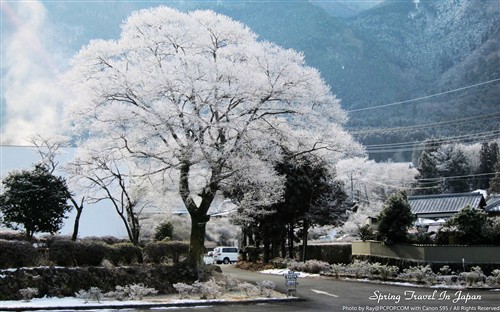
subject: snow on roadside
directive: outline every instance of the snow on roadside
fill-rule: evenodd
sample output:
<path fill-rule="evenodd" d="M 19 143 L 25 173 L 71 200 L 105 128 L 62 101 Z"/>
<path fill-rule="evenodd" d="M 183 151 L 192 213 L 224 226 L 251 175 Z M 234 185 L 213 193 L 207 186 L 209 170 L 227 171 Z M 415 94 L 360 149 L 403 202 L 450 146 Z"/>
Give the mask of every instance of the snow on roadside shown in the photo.
<path fill-rule="evenodd" d="M 417 284 L 409 282 L 399 282 L 385 281 L 365 279 L 343 278 L 349 280 L 364 282 L 371 283 L 377 283 L 390 285 L 410 287 L 428 287 L 432 288 L 461 289 L 468 288 L 461 285 L 447 285 L 443 284 L 433 285 L 430 286 L 426 285 Z M 268 269 L 259 272 L 265 274 L 280 275 L 286 275 L 291 270 L 287 269 Z M 319 274 L 312 274 L 301 272 L 293 272 L 299 275 L 297 277 L 319 277 Z M 488 289 L 491 291 L 500 291 L 500 289 L 494 289 Z"/>
<path fill-rule="evenodd" d="M 291 271 L 288 269 L 269 269 L 265 270 L 259 272 L 263 274 L 280 275 L 286 275 L 286 274 Z M 305 277 L 317 277 L 321 275 L 317 274 L 313 274 L 302 272 L 292 272 L 298 274 L 298 277 L 302 278 Z"/>
<path fill-rule="evenodd" d="M 4 301 L 0 301 L 0 308 L 20 308 L 18 309 L 27 308 L 36 308 L 59 307 L 63 308 L 68 307 L 72 307 L 86 305 L 92 306 L 107 305 L 119 306 L 132 305 L 138 305 L 143 304 L 149 302 L 141 301 L 128 301 L 106 300 L 102 300 L 101 303 L 95 302 L 89 302 L 85 303 L 82 299 L 71 297 L 60 298 L 54 297 L 45 297 L 41 298 L 35 298 L 29 301 L 18 301 L 12 300 Z"/>

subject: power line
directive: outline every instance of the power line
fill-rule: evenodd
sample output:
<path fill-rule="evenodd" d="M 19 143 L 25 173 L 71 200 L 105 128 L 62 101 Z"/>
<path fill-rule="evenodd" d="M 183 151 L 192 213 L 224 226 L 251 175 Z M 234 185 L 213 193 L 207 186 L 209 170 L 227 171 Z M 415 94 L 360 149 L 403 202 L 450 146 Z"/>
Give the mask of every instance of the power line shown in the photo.
<path fill-rule="evenodd" d="M 382 128 L 375 128 L 363 130 L 353 131 L 348 132 L 353 135 L 364 134 L 382 133 L 393 132 L 399 132 L 403 131 L 416 130 L 422 128 L 428 129 L 428 128 L 432 127 L 450 125 L 456 125 L 468 122 L 483 122 L 491 119 L 495 119 L 500 118 L 500 112 L 490 113 L 485 114 L 477 115 L 470 117 L 456 119 L 439 122 L 416 125 L 404 127 Z"/>
<path fill-rule="evenodd" d="M 475 133 L 471 133 L 463 135 L 452 136 L 438 139 L 433 139 L 432 142 L 438 144 L 443 144 L 453 142 L 462 141 L 466 141 L 470 139 L 473 139 L 486 137 L 500 135 L 500 129 L 498 130 L 492 130 L 483 132 Z M 412 146 L 416 144 L 422 143 L 425 141 L 411 141 L 409 142 L 387 143 L 382 144 L 378 144 L 364 145 L 368 148 L 372 147 L 374 148 L 387 147 Z"/>
<path fill-rule="evenodd" d="M 437 93 L 412 99 L 401 101 L 391 103 L 382 105 L 375 106 L 364 108 L 350 110 L 346 111 L 349 113 L 369 110 L 387 107 L 399 105 L 418 101 L 435 97 L 447 94 L 465 90 L 483 85 L 500 81 L 500 78 L 496 78 L 491 80 L 471 85 L 455 89 Z"/>
<path fill-rule="evenodd" d="M 414 142 L 406 142 L 390 144 L 371 145 L 365 146 L 368 153 L 376 153 L 399 152 L 412 151 L 416 149 L 423 150 L 423 147 L 417 146 L 421 143 L 424 143 L 424 141 L 418 141 Z M 441 144 L 464 143 L 470 143 L 468 144 L 478 143 L 486 141 L 493 140 L 499 137 L 500 133 L 491 133 L 491 134 L 476 138 L 472 137 L 465 137 L 460 140 L 457 140 L 457 137 L 452 137 L 445 140 L 441 140 L 437 143 Z M 395 145 L 399 143 L 401 145 Z"/>

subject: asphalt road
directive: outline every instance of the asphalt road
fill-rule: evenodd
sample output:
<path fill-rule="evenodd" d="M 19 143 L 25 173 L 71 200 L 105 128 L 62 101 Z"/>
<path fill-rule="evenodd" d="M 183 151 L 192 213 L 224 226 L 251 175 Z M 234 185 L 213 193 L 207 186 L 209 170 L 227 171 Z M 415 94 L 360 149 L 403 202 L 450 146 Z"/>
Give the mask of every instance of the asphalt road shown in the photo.
<path fill-rule="evenodd" d="M 206 306 L 183 308 L 155 309 L 155 311 L 180 311 L 187 312 L 191 311 L 204 312 L 290 312 L 313 311 L 355 311 L 359 312 L 384 311 L 494 311 L 500 312 L 500 291 L 480 290 L 437 289 L 422 287 L 418 287 L 384 284 L 365 281 L 351 281 L 309 277 L 298 279 L 297 296 L 306 300 L 299 302 L 277 303 L 252 305 Z M 285 280 L 283 276 L 265 274 L 240 270 L 231 265 L 221 265 L 223 273 L 245 281 L 256 282 L 266 280 L 274 281 L 277 285 L 276 290 L 286 293 Z"/>
<path fill-rule="evenodd" d="M 351 281 L 320 278 L 299 278 L 298 292 L 297 296 L 306 299 L 306 301 L 297 303 L 285 310 L 279 310 L 288 304 L 277 304 L 275 308 L 266 307 L 265 311 L 496 311 L 500 311 L 500 291 L 480 290 L 437 289 L 429 288 L 374 283 L 365 281 Z M 223 274 L 230 274 L 241 280 L 254 281 L 271 280 L 277 283 L 277 291 L 286 292 L 284 276 L 271 275 L 245 271 L 237 269 L 232 265 L 222 265 Z M 259 311 L 257 309 L 244 311 Z"/>

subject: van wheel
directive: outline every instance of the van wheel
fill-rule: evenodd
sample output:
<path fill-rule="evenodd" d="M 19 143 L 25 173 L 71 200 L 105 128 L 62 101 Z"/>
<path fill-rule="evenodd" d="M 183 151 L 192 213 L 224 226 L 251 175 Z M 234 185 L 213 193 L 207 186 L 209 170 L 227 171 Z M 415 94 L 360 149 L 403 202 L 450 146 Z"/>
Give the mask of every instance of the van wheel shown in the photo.
<path fill-rule="evenodd" d="M 229 258 L 224 258 L 223 263 L 225 264 L 229 264 L 230 262 Z"/>

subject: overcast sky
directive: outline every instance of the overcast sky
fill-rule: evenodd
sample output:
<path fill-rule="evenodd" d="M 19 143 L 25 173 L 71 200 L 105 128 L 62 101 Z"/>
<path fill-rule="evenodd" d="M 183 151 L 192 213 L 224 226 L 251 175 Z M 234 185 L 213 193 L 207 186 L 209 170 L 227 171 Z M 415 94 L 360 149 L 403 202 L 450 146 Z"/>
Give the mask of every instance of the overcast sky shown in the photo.
<path fill-rule="evenodd" d="M 67 65 L 68 55 L 63 54 L 54 43 L 54 31 L 47 17 L 47 11 L 42 3 L 35 1 L 2 2 L 1 6 L 2 20 L 2 54 L 2 127 L 1 144 L 27 145 L 26 139 L 37 133 L 44 135 L 49 135 L 65 131 L 61 116 L 61 111 L 66 95 L 58 80 L 59 75 L 63 67 Z"/>

